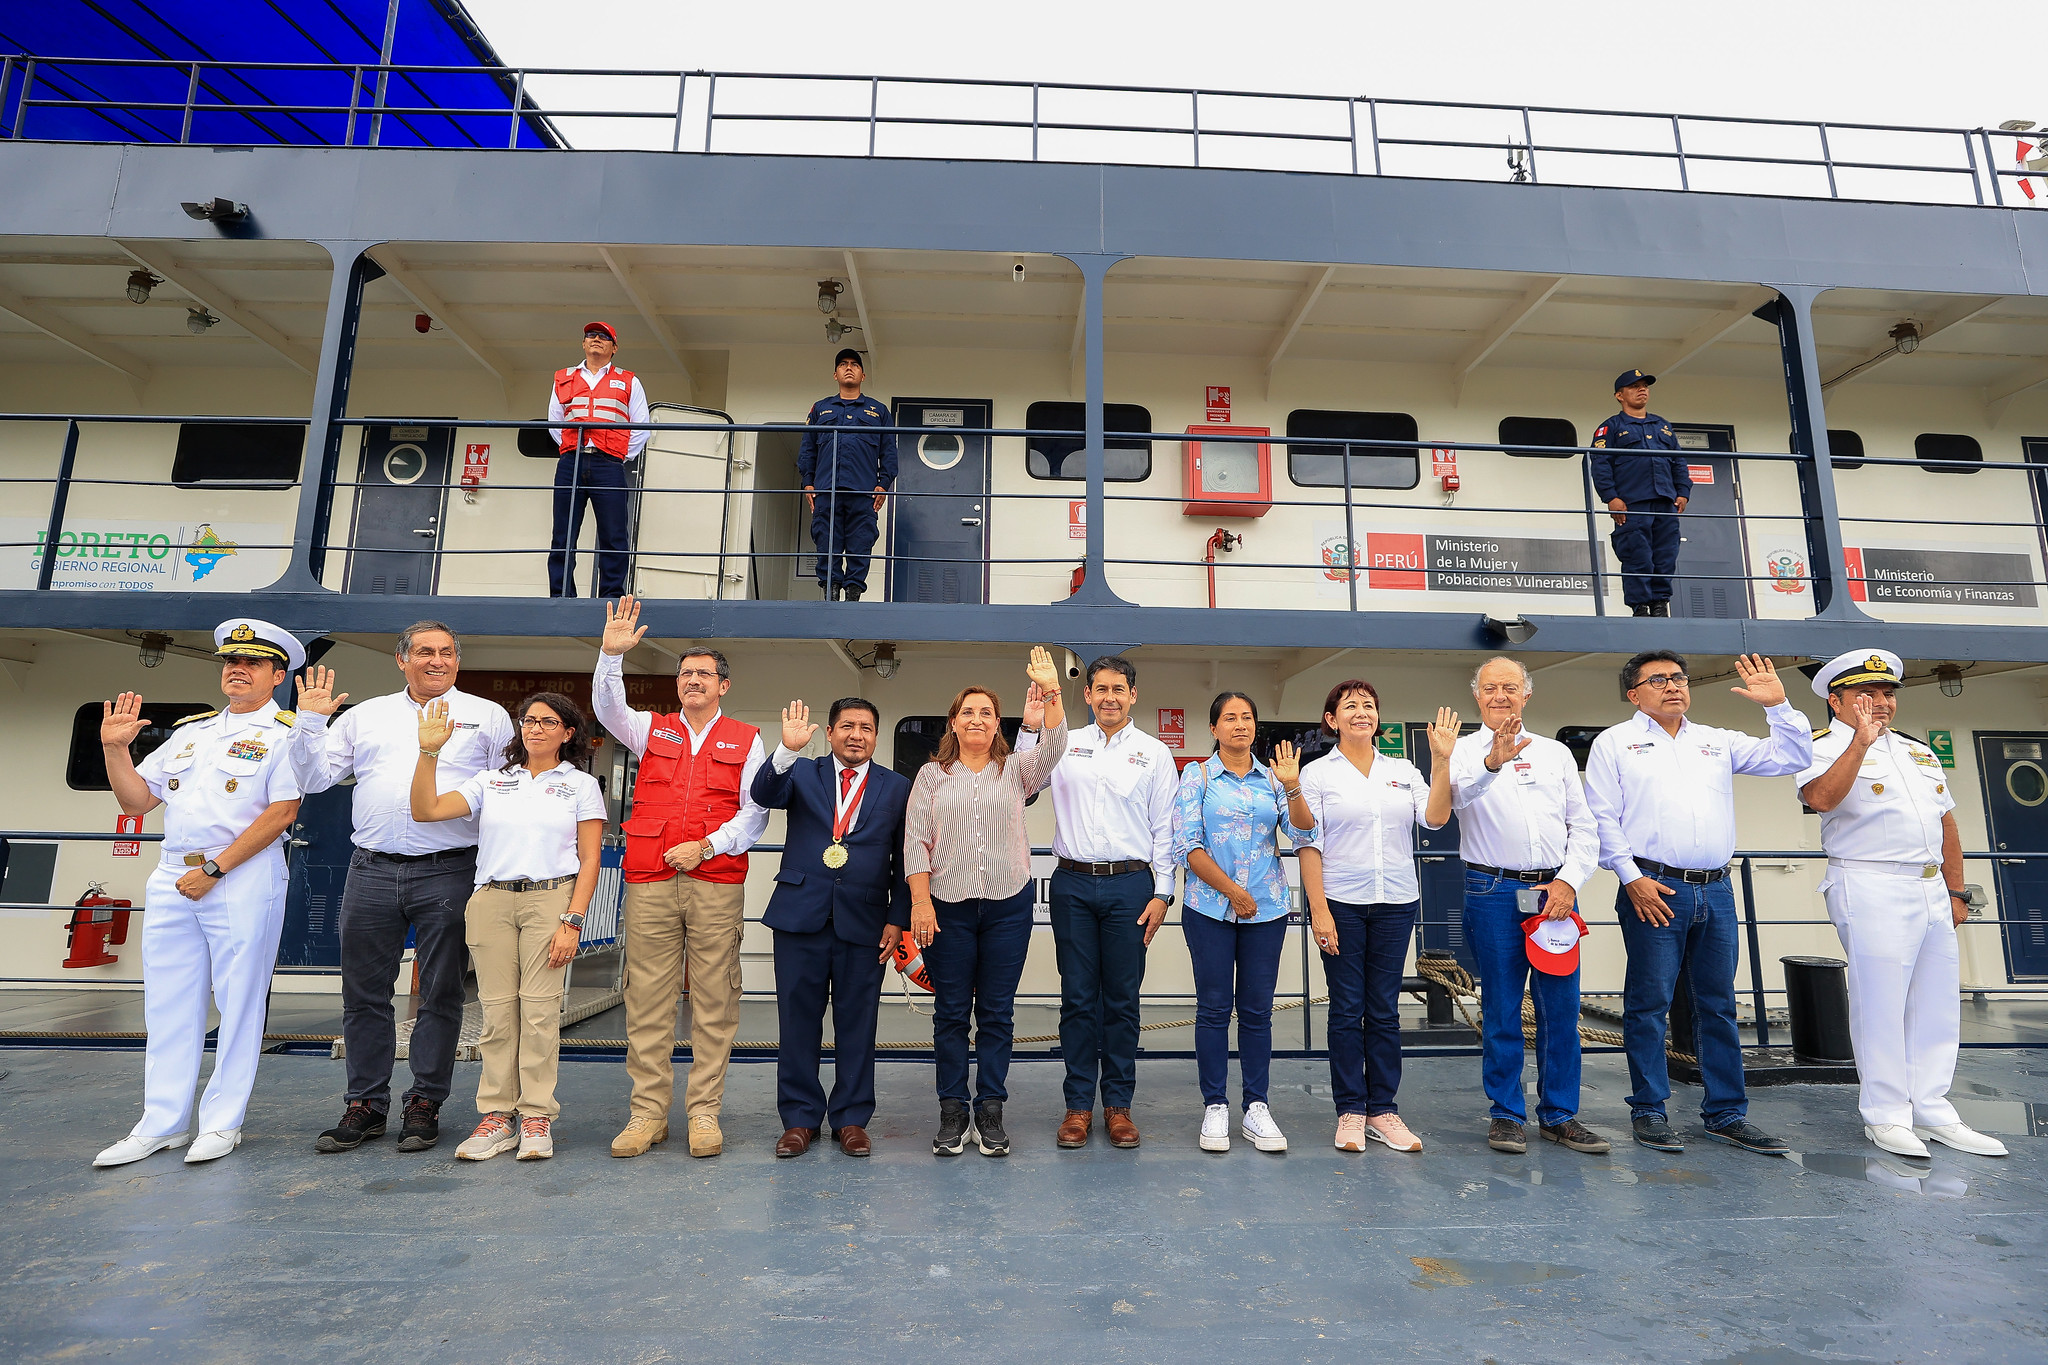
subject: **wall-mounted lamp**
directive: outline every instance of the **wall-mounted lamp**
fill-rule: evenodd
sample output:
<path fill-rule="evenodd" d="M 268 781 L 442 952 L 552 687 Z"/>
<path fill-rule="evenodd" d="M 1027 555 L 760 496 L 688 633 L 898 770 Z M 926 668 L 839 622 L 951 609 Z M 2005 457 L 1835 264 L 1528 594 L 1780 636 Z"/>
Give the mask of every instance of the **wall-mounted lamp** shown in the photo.
<path fill-rule="evenodd" d="M 828 319 L 825 324 L 825 335 L 828 342 L 837 343 L 851 331 L 861 330 L 858 325 L 841 324 L 837 319 Z"/>
<path fill-rule="evenodd" d="M 183 202 L 181 206 L 186 214 L 195 220 L 213 222 L 216 226 L 241 222 L 249 216 L 250 208 L 246 203 L 225 198 L 214 197 L 193 201 Z"/>
<path fill-rule="evenodd" d="M 1942 694 L 1948 697 L 1956 697 L 1962 694 L 1964 685 L 1962 668 L 1953 663 L 1942 663 L 1935 667 L 1934 674 Z"/>
<path fill-rule="evenodd" d="M 873 654 L 873 663 L 879 677 L 885 680 L 892 679 L 896 676 L 902 663 L 897 656 L 895 643 L 884 641 L 876 643 Z"/>
<path fill-rule="evenodd" d="M 195 335 L 202 335 L 212 328 L 220 320 L 203 307 L 189 308 L 186 324 L 187 330 Z"/>
<path fill-rule="evenodd" d="M 1889 335 L 1899 355 L 1910 355 L 1917 350 L 1921 340 L 1920 330 L 1917 324 L 1910 320 L 1903 320 L 1892 329 Z"/>
<path fill-rule="evenodd" d="M 150 299 L 153 288 L 163 281 L 147 269 L 136 269 L 129 274 L 126 285 L 126 295 L 130 301 L 138 305 L 146 304 Z"/>
<path fill-rule="evenodd" d="M 157 668 L 164 660 L 167 649 L 172 642 L 172 636 L 159 632 L 144 632 L 138 637 L 139 643 L 138 655 L 139 661 L 144 668 Z"/>
<path fill-rule="evenodd" d="M 1537 626 L 1521 616 L 1505 620 L 1488 616 L 1483 619 L 1483 629 L 1511 645 L 1521 645 L 1531 639 L 1538 631 Z"/>
<path fill-rule="evenodd" d="M 826 279 L 818 282 L 817 306 L 820 312 L 828 317 L 837 312 L 839 296 L 846 287 L 843 283 L 835 279 Z"/>

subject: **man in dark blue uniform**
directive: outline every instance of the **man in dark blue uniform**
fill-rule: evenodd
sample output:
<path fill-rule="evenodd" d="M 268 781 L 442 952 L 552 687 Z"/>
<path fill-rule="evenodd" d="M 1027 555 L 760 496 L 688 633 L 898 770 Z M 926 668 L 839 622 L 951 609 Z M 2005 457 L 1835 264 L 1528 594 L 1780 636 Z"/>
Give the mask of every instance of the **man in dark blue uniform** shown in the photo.
<path fill-rule="evenodd" d="M 815 429 L 804 434 L 797 467 L 811 514 L 811 534 L 818 551 L 817 566 L 818 581 L 828 600 L 858 601 L 863 596 L 880 509 L 897 476 L 897 444 L 895 432 L 866 430 L 896 424 L 886 403 L 863 396 L 864 366 L 858 350 L 841 349 L 834 360 L 839 392 L 814 404 L 806 421 Z"/>
<path fill-rule="evenodd" d="M 1612 544 L 1623 571 L 1624 599 L 1636 617 L 1667 617 L 1680 544 L 1678 516 L 1684 512 L 1693 483 L 1669 422 L 1646 409 L 1654 377 L 1634 368 L 1617 376 L 1615 388 L 1621 411 L 1606 420 L 1594 433 L 1591 475 L 1595 491 L 1615 519 Z"/>

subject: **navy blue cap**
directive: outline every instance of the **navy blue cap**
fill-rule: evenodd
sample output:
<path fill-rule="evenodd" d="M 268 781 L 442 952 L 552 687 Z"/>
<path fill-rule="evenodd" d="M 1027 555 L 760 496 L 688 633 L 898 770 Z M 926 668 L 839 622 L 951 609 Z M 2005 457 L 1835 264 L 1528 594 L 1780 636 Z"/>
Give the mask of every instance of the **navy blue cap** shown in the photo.
<path fill-rule="evenodd" d="M 833 364 L 835 369 L 841 364 L 850 359 L 865 368 L 864 359 L 858 350 L 851 348 L 843 348 L 836 354 Z"/>
<path fill-rule="evenodd" d="M 1656 377 L 1645 373 L 1639 369 L 1631 369 L 1617 376 L 1613 390 L 1617 392 L 1623 389 L 1637 384 L 1652 385 L 1657 382 Z"/>

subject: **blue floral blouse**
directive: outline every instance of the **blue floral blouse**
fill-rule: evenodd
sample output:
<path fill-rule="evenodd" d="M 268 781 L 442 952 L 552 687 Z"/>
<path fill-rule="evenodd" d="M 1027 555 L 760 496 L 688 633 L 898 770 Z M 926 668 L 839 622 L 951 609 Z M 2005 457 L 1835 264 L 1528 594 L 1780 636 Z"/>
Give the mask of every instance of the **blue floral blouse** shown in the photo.
<path fill-rule="evenodd" d="M 1225 873 L 1252 894 L 1259 911 L 1248 921 L 1231 914 L 1227 897 L 1188 870 L 1185 908 L 1213 919 L 1239 924 L 1266 922 L 1286 916 L 1292 906 L 1291 893 L 1276 848 L 1275 831 L 1285 828 L 1293 847 L 1315 842 L 1317 830 L 1295 828 L 1286 813 L 1286 801 L 1266 766 L 1254 759 L 1250 773 L 1241 777 L 1226 768 L 1218 754 L 1189 767 L 1183 772 L 1176 799 L 1172 827 L 1173 860 L 1184 866 L 1192 850 L 1203 847 Z"/>

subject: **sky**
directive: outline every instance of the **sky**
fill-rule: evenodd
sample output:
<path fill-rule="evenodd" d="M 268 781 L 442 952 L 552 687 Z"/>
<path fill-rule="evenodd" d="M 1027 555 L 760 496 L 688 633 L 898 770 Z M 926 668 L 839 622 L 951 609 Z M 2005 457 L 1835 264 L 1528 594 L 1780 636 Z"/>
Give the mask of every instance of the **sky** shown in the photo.
<path fill-rule="evenodd" d="M 863 5 L 795 0 L 708 4 L 660 0 L 611 0 L 569 23 L 561 0 L 466 0 L 472 14 L 508 64 L 943 76 L 1236 89 L 1842 121 L 1972 127 L 2017 117 L 2048 120 L 2036 32 L 2022 6 L 1982 3 L 1816 3 L 1812 0 L 1712 0 L 1703 4 L 1505 3 L 1489 0 L 1411 4 L 1274 0 L 1242 5 L 1066 0 L 1018 6 L 903 0 Z"/>

